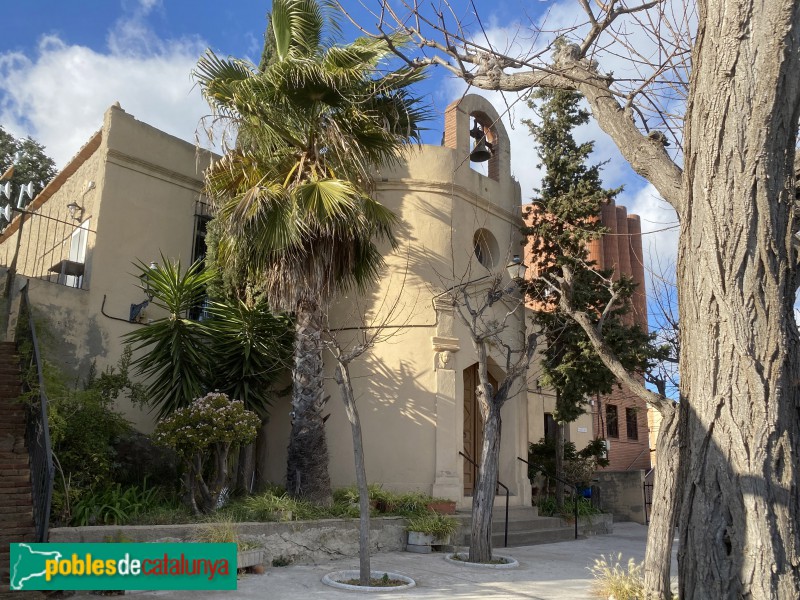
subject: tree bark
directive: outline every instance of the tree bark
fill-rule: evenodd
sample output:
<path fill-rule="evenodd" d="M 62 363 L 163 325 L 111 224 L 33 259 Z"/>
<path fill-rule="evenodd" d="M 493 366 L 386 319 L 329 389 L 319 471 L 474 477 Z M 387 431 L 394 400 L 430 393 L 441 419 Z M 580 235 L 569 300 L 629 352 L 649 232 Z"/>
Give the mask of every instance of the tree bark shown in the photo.
<path fill-rule="evenodd" d="M 682 457 L 685 485 L 680 522 L 680 598 L 798 598 L 800 587 L 800 536 L 797 524 L 800 508 L 797 478 L 800 455 L 800 391 L 798 384 L 798 335 L 793 310 L 797 281 L 795 272 L 793 166 L 800 100 L 800 1 L 785 0 L 757 3 L 753 0 L 707 0 L 701 3 L 685 129 L 685 202 L 680 212 L 681 228 L 678 263 L 678 289 L 681 318 L 681 395 L 691 399 L 686 409 L 686 446 Z"/>
<path fill-rule="evenodd" d="M 287 491 L 293 498 L 303 498 L 325 505 L 333 503 L 328 466 L 328 453 L 325 432 L 323 410 L 326 400 L 323 393 L 323 369 L 321 335 L 322 316 L 319 304 L 309 301 L 300 301 L 296 310 L 296 337 L 294 355 L 292 409 L 292 421 L 287 462 Z"/>
<path fill-rule="evenodd" d="M 268 476 L 269 453 L 268 444 L 268 432 L 269 418 L 267 417 L 262 422 L 258 432 L 255 447 L 255 482 L 254 491 L 261 492 L 265 491 L 270 482 Z"/>
<path fill-rule="evenodd" d="M 358 412 L 353 393 L 348 364 L 340 362 L 336 365 L 335 378 L 340 390 L 348 419 L 350 423 L 353 443 L 356 483 L 359 494 L 359 509 L 360 515 L 359 530 L 360 585 L 368 586 L 370 582 L 370 509 L 368 484 L 366 475 L 361 426 Z"/>
<path fill-rule="evenodd" d="M 243 495 L 250 494 L 253 489 L 253 480 L 255 468 L 255 443 L 243 445 L 239 448 L 236 467 L 236 479 L 235 490 L 236 494 Z"/>
<path fill-rule="evenodd" d="M 564 422 L 559 420 L 556 425 L 556 438 L 555 475 L 558 479 L 555 480 L 556 499 L 556 504 L 559 509 L 562 509 L 564 505 L 564 484 L 561 480 L 564 476 L 564 445 L 565 441 Z"/>
<path fill-rule="evenodd" d="M 680 505 L 678 499 L 682 488 L 679 469 L 680 463 L 680 419 L 679 408 L 674 405 L 661 410 L 662 420 L 656 443 L 657 453 L 657 461 L 655 469 L 655 480 L 652 498 L 652 505 L 644 565 L 644 587 L 646 600 L 673 600 L 670 577 L 671 573 L 672 548 Z"/>
<path fill-rule="evenodd" d="M 472 519 L 469 554 L 468 558 L 469 562 L 488 563 L 492 558 L 492 515 L 497 486 L 501 435 L 501 423 L 500 408 L 496 406 L 495 402 L 486 400 L 483 390 L 479 389 L 478 397 L 480 406 L 486 405 L 486 413 L 482 407 L 480 412 L 484 413 L 484 437 L 479 470 L 476 485 L 473 491 Z"/>

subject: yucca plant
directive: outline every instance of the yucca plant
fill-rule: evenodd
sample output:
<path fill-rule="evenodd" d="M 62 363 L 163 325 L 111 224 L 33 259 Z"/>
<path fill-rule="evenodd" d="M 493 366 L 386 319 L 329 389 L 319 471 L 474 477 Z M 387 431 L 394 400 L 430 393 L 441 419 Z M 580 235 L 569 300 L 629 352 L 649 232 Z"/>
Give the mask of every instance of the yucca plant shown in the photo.
<path fill-rule="evenodd" d="M 201 321 L 189 317 L 190 311 L 205 300 L 206 287 L 215 275 L 198 261 L 183 270 L 180 261 L 171 261 L 162 256 L 160 265 L 150 266 L 140 263 L 137 267 L 148 282 L 148 292 L 153 296 L 152 304 L 166 310 L 167 316 L 155 320 L 125 336 L 126 341 L 134 343 L 138 358 L 131 363 L 147 380 L 147 394 L 151 405 L 158 410 L 160 420 L 208 391 L 217 390 L 243 402 L 246 408 L 255 412 L 263 419 L 267 416 L 271 395 L 271 384 L 286 368 L 293 346 L 292 322 L 287 316 L 273 314 L 264 302 L 246 303 L 234 300 L 207 303 L 208 318 Z"/>
<path fill-rule="evenodd" d="M 166 311 L 167 315 L 129 333 L 124 336 L 125 341 L 134 345 L 134 351 L 138 356 L 131 365 L 148 379 L 147 392 L 151 405 L 158 409 L 157 418 L 162 418 L 187 405 L 206 391 L 212 365 L 208 348 L 208 333 L 206 325 L 189 317 L 189 311 L 202 302 L 207 284 L 213 278 L 213 273 L 205 270 L 199 261 L 192 264 L 184 272 L 179 261 L 170 261 L 162 255 L 160 264 L 152 267 L 140 262 L 137 266 L 143 278 L 147 279 L 148 293 L 152 295 L 152 304 Z"/>

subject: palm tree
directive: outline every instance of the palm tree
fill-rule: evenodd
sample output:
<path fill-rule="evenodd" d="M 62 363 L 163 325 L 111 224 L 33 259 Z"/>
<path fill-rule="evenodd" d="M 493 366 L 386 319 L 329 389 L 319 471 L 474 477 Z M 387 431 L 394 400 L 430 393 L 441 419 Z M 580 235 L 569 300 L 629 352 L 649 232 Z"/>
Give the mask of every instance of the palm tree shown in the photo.
<path fill-rule="evenodd" d="M 372 197 L 374 167 L 396 161 L 403 146 L 419 139 L 419 123 L 426 115 L 406 89 L 422 77 L 408 68 L 387 69 L 391 45 L 403 41 L 362 38 L 343 46 L 322 38 L 339 32 L 334 8 L 314 0 L 274 0 L 268 33 L 269 57 L 258 67 L 240 59 L 221 59 L 209 50 L 200 60 L 194 75 L 214 115 L 214 125 L 236 128 L 236 146 L 224 145 L 224 156 L 210 167 L 206 175 L 206 192 L 214 204 L 223 232 L 219 247 L 220 260 L 235 263 L 248 278 L 265 290 L 270 307 L 294 313 L 296 338 L 293 375 L 292 422 L 287 469 L 287 488 L 292 495 L 328 503 L 331 498 L 326 439 L 324 433 L 321 325 L 331 299 L 344 290 L 374 282 L 384 262 L 376 243 L 395 243 L 391 229 L 397 217 Z"/>

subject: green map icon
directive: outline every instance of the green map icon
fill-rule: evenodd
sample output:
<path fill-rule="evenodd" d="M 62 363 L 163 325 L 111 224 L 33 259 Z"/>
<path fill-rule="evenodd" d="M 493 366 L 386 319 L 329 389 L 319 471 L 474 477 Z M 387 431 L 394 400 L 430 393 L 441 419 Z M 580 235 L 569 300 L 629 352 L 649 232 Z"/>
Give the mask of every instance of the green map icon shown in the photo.
<path fill-rule="evenodd" d="M 43 551 L 35 550 L 28 544 L 21 543 L 17 545 L 16 552 L 11 556 L 10 573 L 10 589 L 16 591 L 25 589 L 26 582 L 39 578 L 44 579 L 46 573 L 45 562 L 48 560 L 58 560 L 62 558 L 61 552 L 55 551 Z"/>

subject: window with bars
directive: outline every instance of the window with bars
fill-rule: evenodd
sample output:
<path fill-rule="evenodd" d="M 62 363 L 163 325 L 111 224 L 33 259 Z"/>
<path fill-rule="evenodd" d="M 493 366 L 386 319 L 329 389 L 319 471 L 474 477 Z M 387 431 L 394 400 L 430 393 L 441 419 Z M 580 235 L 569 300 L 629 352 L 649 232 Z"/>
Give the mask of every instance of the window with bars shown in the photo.
<path fill-rule="evenodd" d="M 618 410 L 616 405 L 608 404 L 606 406 L 606 421 L 607 435 L 608 437 L 617 438 L 619 437 Z"/>
<path fill-rule="evenodd" d="M 626 408 L 626 421 L 627 435 L 628 439 L 638 440 L 638 429 L 637 412 L 638 412 L 636 408 Z"/>

